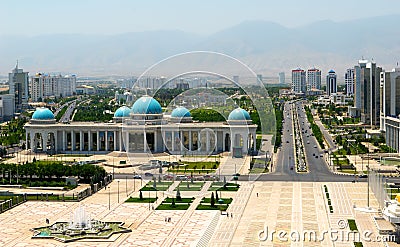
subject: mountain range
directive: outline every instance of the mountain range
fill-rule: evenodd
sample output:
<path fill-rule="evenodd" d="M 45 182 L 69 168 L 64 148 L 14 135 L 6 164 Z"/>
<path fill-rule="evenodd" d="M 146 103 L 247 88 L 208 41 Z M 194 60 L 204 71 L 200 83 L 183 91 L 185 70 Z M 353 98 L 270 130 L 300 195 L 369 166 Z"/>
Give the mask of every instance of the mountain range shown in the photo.
<path fill-rule="evenodd" d="M 117 34 L 113 35 L 59 34 L 28 36 L 12 36 L 0 35 L 0 74 L 6 75 L 15 65 L 17 59 L 21 67 L 30 73 L 41 72 L 49 72 L 72 73 L 85 76 L 104 75 L 138 75 L 154 63 L 169 56 L 184 52 L 198 50 L 207 50 L 221 52 L 239 59 L 249 66 L 256 72 L 268 77 L 276 77 L 278 72 L 285 71 L 289 78 L 291 69 L 299 67 L 306 69 L 313 67 L 321 68 L 324 75 L 330 68 L 337 71 L 339 78 L 343 76 L 346 68 L 354 66 L 360 58 L 373 59 L 380 66 L 387 70 L 391 70 L 400 59 L 400 30 L 398 26 L 400 15 L 392 15 L 338 22 L 325 20 L 294 28 L 285 27 L 276 23 L 264 21 L 247 21 L 210 35 L 201 35 L 175 30 L 151 31 Z"/>

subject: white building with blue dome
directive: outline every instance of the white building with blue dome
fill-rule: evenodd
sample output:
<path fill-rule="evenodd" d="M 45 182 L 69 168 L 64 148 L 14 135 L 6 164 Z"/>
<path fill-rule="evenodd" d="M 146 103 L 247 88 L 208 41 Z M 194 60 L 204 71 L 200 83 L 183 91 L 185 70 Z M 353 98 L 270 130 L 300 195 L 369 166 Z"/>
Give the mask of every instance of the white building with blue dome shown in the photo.
<path fill-rule="evenodd" d="M 190 112 L 187 108 L 179 106 L 169 113 L 163 112 L 161 105 L 153 98 L 149 96 L 143 96 L 134 103 L 131 108 L 127 106 L 120 107 L 114 114 L 113 121 L 109 123 L 89 122 L 72 122 L 68 124 L 56 122 L 53 114 L 48 108 L 37 108 L 29 122 L 25 126 L 26 131 L 27 149 L 37 152 L 66 153 L 66 152 L 83 153 L 93 152 L 98 153 L 105 153 L 113 151 L 135 153 L 160 153 L 164 152 L 172 154 L 206 154 L 226 152 L 231 152 L 231 156 L 240 157 L 255 148 L 256 133 L 257 125 L 252 123 L 249 113 L 243 109 L 239 108 L 232 110 L 226 122 L 203 122 L 193 121 Z"/>

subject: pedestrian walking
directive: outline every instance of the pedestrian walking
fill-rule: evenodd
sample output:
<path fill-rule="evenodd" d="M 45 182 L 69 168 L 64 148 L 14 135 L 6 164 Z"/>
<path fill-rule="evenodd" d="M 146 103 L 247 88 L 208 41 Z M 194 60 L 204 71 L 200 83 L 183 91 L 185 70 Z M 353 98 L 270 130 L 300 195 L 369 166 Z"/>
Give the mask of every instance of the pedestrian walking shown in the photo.
<path fill-rule="evenodd" d="M 258 196 L 258 191 L 256 194 L 257 198 Z"/>

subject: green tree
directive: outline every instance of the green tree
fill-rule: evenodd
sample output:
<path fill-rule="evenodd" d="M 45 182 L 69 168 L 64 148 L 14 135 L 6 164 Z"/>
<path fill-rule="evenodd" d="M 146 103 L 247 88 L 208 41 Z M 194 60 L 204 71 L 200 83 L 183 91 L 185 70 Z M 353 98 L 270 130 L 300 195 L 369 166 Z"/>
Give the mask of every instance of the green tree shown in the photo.
<path fill-rule="evenodd" d="M 211 207 L 215 207 L 215 203 L 214 192 L 212 192 L 210 200 Z"/>

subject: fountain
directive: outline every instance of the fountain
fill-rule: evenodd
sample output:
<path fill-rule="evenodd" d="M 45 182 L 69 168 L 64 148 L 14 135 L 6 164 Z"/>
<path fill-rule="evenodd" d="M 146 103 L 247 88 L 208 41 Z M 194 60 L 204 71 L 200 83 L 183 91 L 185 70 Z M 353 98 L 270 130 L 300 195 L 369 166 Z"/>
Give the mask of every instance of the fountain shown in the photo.
<path fill-rule="evenodd" d="M 72 230 L 85 230 L 89 229 L 89 231 L 92 227 L 90 215 L 86 213 L 86 212 L 85 208 L 81 205 L 72 213 L 71 213 L 69 225 L 68 225 L 67 229 Z"/>
<path fill-rule="evenodd" d="M 40 227 L 31 229 L 34 233 L 33 238 L 52 238 L 62 242 L 69 242 L 87 238 L 92 240 L 101 239 L 108 239 L 112 234 L 121 233 L 131 232 L 131 229 L 126 228 L 122 226 L 125 223 L 121 222 L 105 222 L 97 220 L 92 219 L 89 213 L 87 213 L 85 208 L 82 204 L 71 213 L 69 222 L 57 222 L 49 226 L 44 227 Z"/>

